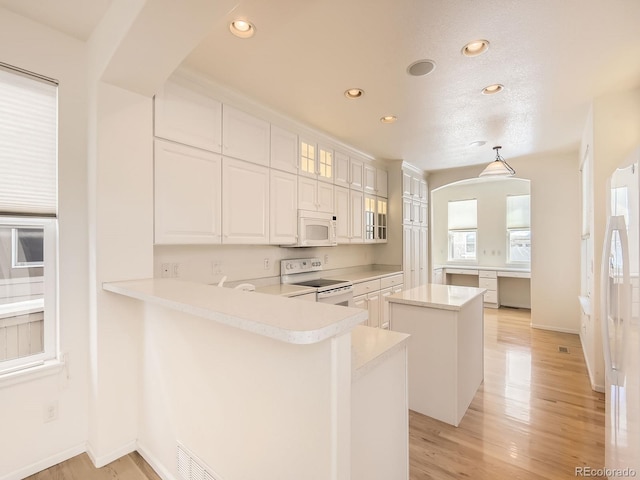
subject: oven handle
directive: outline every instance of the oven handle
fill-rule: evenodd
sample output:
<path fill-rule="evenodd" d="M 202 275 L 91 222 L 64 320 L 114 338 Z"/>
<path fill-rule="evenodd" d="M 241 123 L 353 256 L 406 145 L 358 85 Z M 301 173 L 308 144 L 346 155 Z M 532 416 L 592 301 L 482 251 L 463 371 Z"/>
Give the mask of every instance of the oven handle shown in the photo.
<path fill-rule="evenodd" d="M 329 298 L 346 294 L 352 293 L 353 289 L 352 285 L 347 287 L 344 287 L 338 290 L 334 290 L 325 292 L 320 292 L 317 294 L 317 298 L 320 299 Z"/>

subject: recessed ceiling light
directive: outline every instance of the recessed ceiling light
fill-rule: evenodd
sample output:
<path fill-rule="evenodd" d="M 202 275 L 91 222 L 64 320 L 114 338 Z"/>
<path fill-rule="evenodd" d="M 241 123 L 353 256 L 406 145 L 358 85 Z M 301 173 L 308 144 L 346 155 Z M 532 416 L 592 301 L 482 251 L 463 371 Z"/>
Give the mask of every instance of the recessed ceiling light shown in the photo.
<path fill-rule="evenodd" d="M 432 72 L 435 68 L 435 62 L 431 60 L 424 59 L 420 60 L 414 62 L 407 67 L 407 73 L 413 76 L 421 76 L 426 75 Z"/>
<path fill-rule="evenodd" d="M 461 53 L 468 57 L 472 57 L 480 55 L 484 53 L 488 50 L 489 46 L 489 41 L 485 40 L 475 40 L 468 43 L 462 48 Z"/>
<path fill-rule="evenodd" d="M 482 90 L 482 94 L 486 95 L 490 95 L 495 94 L 501 92 L 504 88 L 504 86 L 500 84 L 494 84 L 486 87 Z"/>
<path fill-rule="evenodd" d="M 354 99 L 362 97 L 364 95 L 364 91 L 362 89 L 356 88 L 347 89 L 344 93 L 345 96 L 350 99 Z"/>
<path fill-rule="evenodd" d="M 388 115 L 380 118 L 380 122 L 388 124 L 393 123 L 397 120 L 397 117 L 393 115 Z"/>
<path fill-rule="evenodd" d="M 248 21 L 238 19 L 240 20 L 235 20 L 230 23 L 229 28 L 232 34 L 240 38 L 249 38 L 254 35 L 256 30 L 254 25 Z"/>
<path fill-rule="evenodd" d="M 478 147 L 482 146 L 486 144 L 486 141 L 474 141 L 469 144 L 470 147 Z"/>

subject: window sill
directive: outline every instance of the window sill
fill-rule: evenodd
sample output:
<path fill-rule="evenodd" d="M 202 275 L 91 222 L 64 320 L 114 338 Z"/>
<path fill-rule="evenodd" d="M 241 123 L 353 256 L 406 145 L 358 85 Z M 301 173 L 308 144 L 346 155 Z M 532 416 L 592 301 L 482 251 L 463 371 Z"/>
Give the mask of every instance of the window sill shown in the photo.
<path fill-rule="evenodd" d="M 14 385 L 61 373 L 65 366 L 64 361 L 56 359 L 47 361 L 40 364 L 6 373 L 0 373 L 0 389 Z"/>

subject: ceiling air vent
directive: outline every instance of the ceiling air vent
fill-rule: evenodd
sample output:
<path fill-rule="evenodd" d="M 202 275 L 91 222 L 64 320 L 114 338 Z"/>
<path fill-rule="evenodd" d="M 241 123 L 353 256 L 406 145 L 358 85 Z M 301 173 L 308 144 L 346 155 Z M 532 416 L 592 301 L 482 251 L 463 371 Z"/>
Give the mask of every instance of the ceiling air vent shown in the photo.
<path fill-rule="evenodd" d="M 183 446 L 179 444 L 177 446 L 177 467 L 180 477 L 185 480 L 223 480 L 213 470 Z"/>

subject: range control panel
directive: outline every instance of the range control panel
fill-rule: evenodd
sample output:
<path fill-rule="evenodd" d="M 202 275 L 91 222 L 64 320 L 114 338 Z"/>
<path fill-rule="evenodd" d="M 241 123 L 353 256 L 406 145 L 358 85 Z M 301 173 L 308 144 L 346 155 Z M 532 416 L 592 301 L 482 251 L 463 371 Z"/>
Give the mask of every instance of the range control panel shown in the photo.
<path fill-rule="evenodd" d="M 288 275 L 300 273 L 313 272 L 322 270 L 322 260 L 319 258 L 308 258 L 304 259 L 290 259 L 281 261 L 281 275 Z"/>

